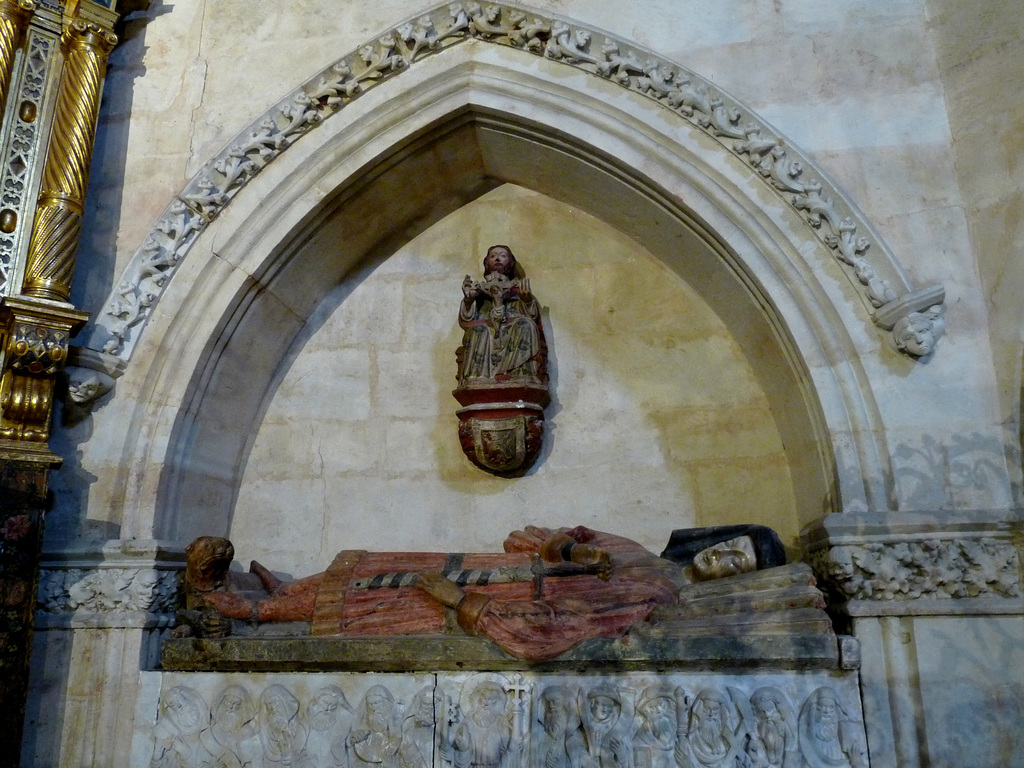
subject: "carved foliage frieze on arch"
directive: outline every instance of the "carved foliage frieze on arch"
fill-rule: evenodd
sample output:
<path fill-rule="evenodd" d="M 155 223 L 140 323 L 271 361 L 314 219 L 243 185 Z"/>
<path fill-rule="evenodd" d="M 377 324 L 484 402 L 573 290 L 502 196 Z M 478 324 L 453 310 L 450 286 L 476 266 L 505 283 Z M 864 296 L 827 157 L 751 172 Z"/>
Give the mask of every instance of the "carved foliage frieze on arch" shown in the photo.
<path fill-rule="evenodd" d="M 89 332 L 84 346 L 110 357 L 128 361 L 149 316 L 180 263 L 205 228 L 226 208 L 243 187 L 294 143 L 373 87 L 408 70 L 421 60 L 469 39 L 512 47 L 583 71 L 648 98 L 653 108 L 667 110 L 714 139 L 723 151 L 749 164 L 776 194 L 780 205 L 797 210 L 813 234 L 826 245 L 874 311 L 872 318 L 881 328 L 892 331 L 897 348 L 916 358 L 930 353 L 943 328 L 941 313 L 945 294 L 940 284 L 912 291 L 896 261 L 867 225 L 814 165 L 735 99 L 695 73 L 626 41 L 573 22 L 500 4 L 456 3 L 439 6 L 393 28 L 330 65 L 257 118 L 204 167 L 170 203 L 127 266 Z"/>

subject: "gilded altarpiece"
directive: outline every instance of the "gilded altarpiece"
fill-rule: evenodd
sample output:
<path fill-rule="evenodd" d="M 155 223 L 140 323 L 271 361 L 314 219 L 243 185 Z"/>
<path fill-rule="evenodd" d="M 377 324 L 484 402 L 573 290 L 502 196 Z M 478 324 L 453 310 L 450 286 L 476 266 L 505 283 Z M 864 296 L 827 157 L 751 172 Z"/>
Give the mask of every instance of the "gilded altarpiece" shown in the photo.
<path fill-rule="evenodd" d="M 1 764 L 16 764 L 22 726 L 28 646 L 36 586 L 41 528 L 46 505 L 48 471 L 62 462 L 48 447 L 54 399 L 68 355 L 70 337 L 86 322 L 89 313 L 78 310 L 69 301 L 106 60 L 116 41 L 114 26 L 118 18 L 112 2 L 33 0 L 1 0 L 0 5 L 0 107 L 4 116 L 0 136 L 0 495 L 5 499 L 0 517 L 0 664 L 6 684 L 0 694 Z"/>

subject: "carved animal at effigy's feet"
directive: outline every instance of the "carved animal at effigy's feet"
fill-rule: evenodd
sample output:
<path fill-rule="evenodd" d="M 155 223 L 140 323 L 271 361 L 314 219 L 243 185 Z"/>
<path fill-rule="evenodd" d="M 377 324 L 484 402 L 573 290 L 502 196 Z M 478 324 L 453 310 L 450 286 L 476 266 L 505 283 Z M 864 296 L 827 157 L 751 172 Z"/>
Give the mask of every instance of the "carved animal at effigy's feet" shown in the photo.
<path fill-rule="evenodd" d="M 551 660 L 590 638 L 619 638 L 628 633 L 650 637 L 792 633 L 831 633 L 831 626 L 809 568 L 801 564 L 785 565 L 785 554 L 777 535 L 765 526 L 749 525 L 677 530 L 660 558 L 630 539 L 582 527 L 556 530 L 531 526 L 508 535 L 502 553 L 432 553 L 343 551 L 325 572 L 284 583 L 255 561 L 247 574 L 229 572 L 231 545 L 226 539 L 202 537 L 189 546 L 185 588 L 189 599 L 177 636 L 220 636 L 225 619 L 258 624 L 301 621 L 306 633 L 323 636 L 365 637 L 462 633 L 485 636 L 510 655 L 528 661 Z"/>

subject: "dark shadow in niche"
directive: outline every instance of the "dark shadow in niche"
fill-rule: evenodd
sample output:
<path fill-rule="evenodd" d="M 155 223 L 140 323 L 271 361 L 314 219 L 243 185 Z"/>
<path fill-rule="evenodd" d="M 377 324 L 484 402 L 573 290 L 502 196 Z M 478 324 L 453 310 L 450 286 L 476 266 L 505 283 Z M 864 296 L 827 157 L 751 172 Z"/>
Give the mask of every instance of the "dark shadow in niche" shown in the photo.
<path fill-rule="evenodd" d="M 542 320 L 547 348 L 547 367 L 551 400 L 544 413 L 545 429 L 540 451 L 536 459 L 523 475 L 533 475 L 542 467 L 553 450 L 556 440 L 557 426 L 556 417 L 563 410 L 558 394 L 558 383 L 559 373 L 558 366 L 557 343 L 555 337 L 555 328 L 550 319 L 550 308 L 542 305 Z"/>
<path fill-rule="evenodd" d="M 82 462 L 84 454 L 79 446 L 88 444 L 93 437 L 94 425 L 92 417 L 78 419 L 65 417 L 71 408 L 65 403 L 66 386 L 62 380 L 55 390 L 54 424 L 60 424 L 61 428 L 52 430 L 49 448 L 64 459 L 61 468 L 49 475 L 49 487 L 54 499 L 51 511 L 47 515 L 44 530 L 44 548 L 54 548 L 61 542 L 71 541 L 98 545 L 120 536 L 120 524 L 109 521 L 89 520 L 84 516 L 89 508 L 89 495 L 99 476 L 84 468 Z M 102 408 L 113 396 L 109 393 L 94 405 L 94 410 Z"/>

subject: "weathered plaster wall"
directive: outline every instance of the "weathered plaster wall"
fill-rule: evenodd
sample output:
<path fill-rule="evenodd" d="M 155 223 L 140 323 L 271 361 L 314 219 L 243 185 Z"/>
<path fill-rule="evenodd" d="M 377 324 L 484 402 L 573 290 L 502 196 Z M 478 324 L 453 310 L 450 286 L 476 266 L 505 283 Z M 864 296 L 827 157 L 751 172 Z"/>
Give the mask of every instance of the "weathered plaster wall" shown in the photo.
<path fill-rule="evenodd" d="M 787 459 L 766 398 L 747 361 L 721 321 L 690 288 L 651 255 L 609 227 L 551 199 L 506 184 L 447 217 L 381 264 L 369 264 L 333 291 L 299 339 L 294 359 L 283 365 L 249 458 L 231 525 L 231 536 L 241 559 L 253 558 L 300 574 L 320 570 L 339 550 L 355 548 L 494 550 L 509 531 L 529 522 L 628 530 L 655 552 L 664 547 L 672 528 L 759 520 L 776 527 L 794 549 L 799 529 Z M 458 445 L 454 413 L 454 350 L 462 341 L 456 318 L 462 274 L 479 275 L 481 253 L 494 242 L 511 243 L 544 309 L 553 387 L 544 452 L 534 469 L 519 479 L 497 478 L 471 466 Z"/>
<path fill-rule="evenodd" d="M 943 83 L 953 141 L 953 159 L 982 287 L 986 296 L 999 392 L 1000 415 L 1007 428 L 1008 459 L 1019 491 L 1020 454 L 1018 441 L 1024 284 L 1024 160 L 1024 22 L 1024 14 L 1017 2 L 996 0 L 972 6 L 946 0 L 928 0 L 928 27 L 933 30 L 938 66 Z"/>
<path fill-rule="evenodd" d="M 743 3 L 617 2 L 538 0 L 537 7 L 633 39 L 706 76 L 754 109 L 817 161 L 859 206 L 898 256 L 915 286 L 942 281 L 947 289 L 947 333 L 933 359 L 918 364 L 894 353 L 862 311 L 850 329 L 866 372 L 861 384 L 879 405 L 880 436 L 894 464 L 892 509 L 1008 510 L 1011 504 L 1003 426 L 1015 413 L 1020 352 L 1020 278 L 1013 260 L 1018 245 L 1020 176 L 1015 151 L 1020 56 L 1014 50 L 1015 3 L 989 4 L 984 13 L 939 0 L 861 0 L 840 6 L 805 0 Z M 240 129 L 295 86 L 363 42 L 433 3 L 384 0 L 371 4 L 315 0 L 287 4 L 270 0 L 154 0 L 149 11 L 129 21 L 126 41 L 111 58 L 74 297 L 77 306 L 96 311 L 172 195 Z M 134 711 L 134 669 L 151 661 L 140 629 L 81 628 L 40 633 L 27 752 L 41 763 L 116 764 L 124 740 L 93 740 L 94 723 L 115 724 L 124 734 Z M 53 479 L 56 502 L 48 524 L 48 547 L 97 543 L 121 537 L 126 485 L 146 468 L 126 460 L 136 404 L 152 397 L 142 377 L 127 376 L 88 420 L 59 428 L 53 446 L 67 461 Z M 283 374 L 252 453 L 233 532 L 244 558 L 261 545 L 257 531 L 274 509 L 297 501 L 273 490 L 269 466 L 284 464 L 275 451 L 289 445 L 293 488 L 302 462 L 317 462 L 312 439 L 282 437 L 281 424 L 309 408 L 300 376 L 307 369 L 338 385 L 318 362 L 336 342 L 320 332 Z M 430 251 L 451 261 L 432 276 L 439 304 L 429 310 L 443 341 L 429 358 L 431 391 L 415 393 L 447 419 L 445 391 L 455 333 L 448 314 L 459 274 L 475 270 L 486 226 L 449 251 L 438 252 L 443 226 L 409 245 L 391 262 L 352 281 L 352 303 L 323 314 L 325 328 L 393 300 L 393 291 L 407 289 L 395 272 Z M 659 435 L 659 456 L 669 469 L 654 515 L 666 513 L 672 489 L 687 521 L 705 522 L 692 463 L 673 452 L 708 448 L 735 466 L 745 460 L 739 444 L 718 433 L 702 447 L 684 421 L 680 435 Z M 756 414 L 758 462 L 769 462 L 779 449 L 759 395 L 712 318 L 685 301 L 689 289 L 670 278 L 656 288 L 672 293 L 708 329 L 741 395 L 715 390 L 707 414 L 741 401 Z M 333 451 L 353 462 L 367 446 L 405 464 L 409 474 L 428 473 L 414 444 L 442 452 L 443 424 L 430 427 L 412 417 L 395 419 L 390 434 L 361 433 L 367 441 Z M 568 370 L 584 370 L 582 314 L 560 316 L 559 292 L 543 284 L 553 251 L 527 247 L 521 254 L 555 320 L 574 320 L 552 338 L 565 387 Z M 327 552 L 343 545 L 341 530 L 315 531 L 316 547 L 299 554 L 295 538 L 266 556 L 271 566 L 306 571 L 322 566 Z M 924 686 L 940 678 L 950 650 L 927 635 L 922 619 L 917 649 Z M 759 489 L 718 485 L 714 514 L 752 516 Z M 943 712 L 938 696 L 923 725 L 939 756 L 960 736 L 932 738 L 962 714 Z M 1016 688 L 999 693 L 999 667 L 980 665 L 962 674 L 983 677 L 981 699 L 1000 703 L 1020 696 Z M 602 242 L 611 272 L 625 259 L 643 263 L 644 254 L 611 233 Z M 863 631 L 886 703 L 890 696 L 885 643 Z M 773 511 L 756 509 L 785 528 L 785 479 L 768 478 Z M 479 505 L 515 509 L 515 493 L 493 494 L 492 480 L 478 479 Z M 157 339 L 131 365 L 173 368 L 179 360 L 161 358 L 164 339 Z M 572 409 L 601 394 L 568 387 L 558 424 L 569 426 Z M 197 312 L 195 326 L 172 328 L 166 336 L 208 334 L 216 320 Z M 489 525 L 461 529 L 462 541 L 492 544 Z M 301 526 L 326 525 L 325 509 L 340 500 L 329 494 Z M 557 434 L 544 472 L 552 472 L 570 443 Z M 1020 617 L 992 620 L 993 633 L 1012 638 Z M 622 489 L 601 476 L 603 500 L 617 503 Z M 607 329 L 609 341 L 628 342 L 624 325 Z M 653 401 L 633 388 L 625 409 Z M 972 620 L 943 619 L 932 623 L 943 632 Z M 430 523 L 408 541 L 442 533 Z M 638 273 L 648 281 L 662 268 L 653 262 Z M 597 237 L 602 225 L 585 225 L 579 237 Z M 921 713 L 919 691 L 903 710 Z M 360 488 L 365 497 L 378 487 L 379 475 Z M 551 233 L 546 241 L 566 247 L 565 234 Z M 653 545 L 660 519 L 647 518 Z M 365 393 L 366 376 L 347 383 Z M 838 282 L 823 269 L 823 285 Z M 191 264 L 193 280 L 205 265 Z M 968 649 L 986 649 L 984 637 Z M 589 459 L 577 452 L 576 468 Z"/>
<path fill-rule="evenodd" d="M 850 332 L 879 346 L 862 357 L 885 427 L 884 444 L 894 460 L 894 506 L 904 509 L 1005 507 L 1011 502 L 1003 453 L 1003 415 L 996 406 L 985 303 L 974 264 L 954 168 L 941 79 L 922 1 L 891 3 L 861 2 L 838 11 L 808 3 L 760 3 L 710 8 L 698 3 L 634 3 L 625 18 L 617 4 L 541 3 L 539 7 L 632 38 L 701 73 L 746 102 L 819 162 L 862 209 L 899 257 L 915 285 L 941 281 L 947 286 L 947 335 L 934 358 L 918 365 L 886 348 L 884 337 L 865 320 Z M 96 310 L 167 200 L 240 128 L 295 85 L 368 38 L 429 5 L 385 2 L 374 5 L 319 3 L 295 4 L 185 1 L 169 6 L 159 3 L 129 22 L 125 43 L 114 53 L 108 81 L 76 297 L 79 305 Z M 108 471 L 123 461 L 112 439 L 94 440 L 92 434 L 117 435 L 127 402 L 101 406 L 94 422 L 66 432 L 57 446 L 70 460 L 55 482 L 59 500 L 50 537 L 117 536 L 127 471 Z"/>

